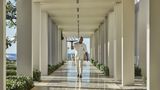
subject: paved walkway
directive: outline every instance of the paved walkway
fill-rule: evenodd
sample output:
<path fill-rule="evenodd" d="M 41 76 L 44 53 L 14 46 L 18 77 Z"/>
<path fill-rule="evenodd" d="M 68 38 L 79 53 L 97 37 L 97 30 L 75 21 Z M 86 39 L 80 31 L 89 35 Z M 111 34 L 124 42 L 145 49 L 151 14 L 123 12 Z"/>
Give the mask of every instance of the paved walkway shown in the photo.
<path fill-rule="evenodd" d="M 75 68 L 75 63 L 71 61 L 68 61 L 68 62 L 53 73 L 49 76 L 43 76 L 42 78 L 42 82 L 35 82 L 35 86 L 37 87 L 33 88 L 33 90 L 146 90 L 145 86 L 142 81 L 143 80 L 135 80 L 135 85 L 131 86 L 127 86 L 123 87 L 121 86 L 120 82 L 116 81 L 112 78 L 105 77 L 104 74 L 91 64 L 90 63 L 90 62 L 85 61 L 83 65 L 83 72 L 84 72 L 81 79 L 79 78 L 77 78 L 76 67 Z"/>

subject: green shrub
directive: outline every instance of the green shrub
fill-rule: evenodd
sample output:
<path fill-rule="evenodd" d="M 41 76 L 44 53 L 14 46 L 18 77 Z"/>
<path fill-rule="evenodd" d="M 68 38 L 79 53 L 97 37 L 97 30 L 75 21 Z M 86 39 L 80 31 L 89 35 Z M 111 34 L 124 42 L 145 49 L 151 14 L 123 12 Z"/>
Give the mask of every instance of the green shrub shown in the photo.
<path fill-rule="evenodd" d="M 57 70 L 61 65 L 61 63 L 60 63 L 55 66 Z"/>
<path fill-rule="evenodd" d="M 16 61 L 14 60 L 8 60 L 7 59 L 6 64 L 16 64 Z"/>
<path fill-rule="evenodd" d="M 16 70 L 16 68 L 17 68 L 15 64 L 7 64 L 6 67 L 7 70 Z"/>
<path fill-rule="evenodd" d="M 92 58 L 91 61 L 92 65 L 94 62 L 94 60 Z"/>
<path fill-rule="evenodd" d="M 95 60 L 91 59 L 91 63 L 104 73 L 106 76 L 109 76 L 109 70 L 108 66 L 104 66 L 103 64 L 98 63 L 98 61 L 93 61 Z"/>
<path fill-rule="evenodd" d="M 63 60 L 62 62 L 56 65 L 48 65 L 48 75 L 50 75 L 52 73 L 61 66 L 64 65 L 65 62 Z"/>
<path fill-rule="evenodd" d="M 93 64 L 95 67 L 97 65 L 98 61 L 94 61 Z"/>
<path fill-rule="evenodd" d="M 64 65 L 65 61 L 62 61 L 61 65 Z"/>
<path fill-rule="evenodd" d="M 17 74 L 16 70 L 6 70 L 6 76 L 16 76 Z"/>
<path fill-rule="evenodd" d="M 41 76 L 41 72 L 39 70 L 35 69 L 33 71 L 33 81 L 40 81 Z"/>
<path fill-rule="evenodd" d="M 25 86 L 23 86 L 27 83 L 25 81 L 21 82 L 14 79 L 7 79 L 6 82 L 6 87 L 7 85 L 6 90 L 24 90 Z"/>
<path fill-rule="evenodd" d="M 54 72 L 58 67 L 55 65 L 48 65 L 48 74 L 50 74 Z"/>
<path fill-rule="evenodd" d="M 33 79 L 31 77 L 25 76 L 8 76 L 6 80 L 6 88 L 7 86 L 6 90 L 30 90 L 33 86 Z"/>
<path fill-rule="evenodd" d="M 100 66 L 100 70 L 104 72 L 104 69 L 105 67 L 102 63 Z"/>
<path fill-rule="evenodd" d="M 141 72 L 141 68 L 137 66 L 135 66 L 135 76 L 142 76 Z"/>
<path fill-rule="evenodd" d="M 48 74 L 51 74 L 53 70 L 51 65 L 48 65 Z"/>
<path fill-rule="evenodd" d="M 104 70 L 103 71 L 106 76 L 109 76 L 109 67 L 108 66 L 104 66 Z"/>
<path fill-rule="evenodd" d="M 99 67 L 103 64 L 97 63 L 96 67 L 99 69 L 101 68 Z"/>

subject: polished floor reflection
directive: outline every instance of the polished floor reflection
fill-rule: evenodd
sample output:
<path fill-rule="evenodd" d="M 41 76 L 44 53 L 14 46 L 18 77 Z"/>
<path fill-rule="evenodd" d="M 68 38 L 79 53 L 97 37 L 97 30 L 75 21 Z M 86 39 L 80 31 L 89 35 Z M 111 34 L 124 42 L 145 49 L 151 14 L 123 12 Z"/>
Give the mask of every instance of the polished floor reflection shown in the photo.
<path fill-rule="evenodd" d="M 146 90 L 146 88 L 142 81 L 142 80 L 137 79 L 136 81 L 135 79 L 135 84 L 132 86 L 128 86 L 122 87 L 120 82 L 118 81 L 116 81 L 112 78 L 104 76 L 104 74 L 91 64 L 90 63 L 90 62 L 85 61 L 83 65 L 83 73 L 82 78 L 78 78 L 77 75 L 76 70 L 76 66 L 74 62 L 72 61 L 68 61 L 68 62 L 53 73 L 49 76 L 43 76 L 42 78 L 42 82 L 35 82 L 35 87 L 31 90 Z"/>

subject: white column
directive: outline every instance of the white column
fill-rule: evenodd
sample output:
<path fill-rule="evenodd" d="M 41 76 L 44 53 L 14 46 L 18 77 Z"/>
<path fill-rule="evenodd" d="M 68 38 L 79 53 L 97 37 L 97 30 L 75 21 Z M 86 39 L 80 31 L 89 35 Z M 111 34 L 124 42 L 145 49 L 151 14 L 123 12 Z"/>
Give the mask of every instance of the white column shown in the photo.
<path fill-rule="evenodd" d="M 17 18 L 18 16 L 17 21 L 17 71 L 18 75 L 23 75 L 32 76 L 33 71 L 32 68 L 32 0 L 17 0 Z"/>
<path fill-rule="evenodd" d="M 141 16 L 141 14 L 138 14 L 141 12 L 139 10 L 140 6 L 139 8 L 139 4 L 138 2 L 135 6 L 135 63 L 134 61 L 135 65 L 139 66 L 139 54 L 140 56 L 139 52 L 140 48 L 139 50 L 139 41 L 140 37 L 139 39 L 139 33 L 138 26 L 142 26 L 137 24 L 140 24 L 139 19 L 138 21 L 139 15 Z M 142 1 L 143 0 L 141 0 L 141 1 Z M 146 10 L 145 9 L 145 11 L 146 11 Z M 144 15 L 142 15 L 142 16 L 143 16 Z"/>
<path fill-rule="evenodd" d="M 58 61 L 61 62 L 62 61 L 61 50 L 62 46 L 61 45 L 62 40 L 61 39 L 61 32 L 62 31 L 58 30 Z"/>
<path fill-rule="evenodd" d="M 92 42 L 93 46 L 92 45 L 93 49 L 92 47 L 93 58 L 95 61 L 95 47 L 96 49 L 95 42 L 95 33 L 94 33 L 92 38 L 93 38 Z"/>
<path fill-rule="evenodd" d="M 98 34 L 97 37 L 97 41 L 98 43 L 97 42 L 98 46 L 98 63 L 101 63 L 101 51 L 100 38 L 100 29 L 98 29 L 97 34 Z"/>
<path fill-rule="evenodd" d="M 113 64 L 114 66 L 113 62 L 114 64 L 114 43 L 113 39 L 114 41 L 113 36 L 114 34 L 113 33 L 114 27 L 113 29 L 114 25 L 114 12 L 110 12 L 109 16 L 108 17 L 109 22 L 108 25 L 109 25 L 108 28 L 108 52 L 109 50 L 108 55 L 108 64 L 110 72 L 110 76 L 112 76 L 113 78 L 114 73 L 114 69 Z"/>
<path fill-rule="evenodd" d="M 60 59 L 60 36 L 59 38 L 60 34 L 59 36 L 60 32 L 59 34 L 59 28 L 57 32 L 58 34 L 58 39 L 57 37 L 58 41 L 57 39 L 58 45 L 57 49 L 58 47 L 58 62 L 62 61 Z"/>
<path fill-rule="evenodd" d="M 102 64 L 102 57 L 103 59 L 102 50 L 102 44 L 101 46 L 102 42 L 101 38 L 102 34 L 102 26 L 101 28 L 102 23 L 99 28 L 99 56 L 100 64 Z"/>
<path fill-rule="evenodd" d="M 160 10 L 159 12 L 160 4 L 159 6 L 160 1 L 158 0 L 150 0 L 150 6 L 148 2 L 148 0 L 146 1 L 147 3 L 147 10 L 150 10 L 148 17 L 150 21 L 148 21 L 150 25 L 150 39 L 149 36 L 147 40 L 151 39 L 150 40 L 150 46 L 147 47 L 148 48 L 150 47 L 150 51 L 146 51 L 149 52 L 150 52 L 150 56 L 148 52 L 148 55 L 151 57 L 147 57 L 147 66 L 148 64 L 147 73 L 147 90 L 159 90 L 160 88 L 160 68 L 159 70 L 160 62 L 160 39 L 159 41 L 160 35 L 160 24 L 159 26 L 160 20 Z"/>
<path fill-rule="evenodd" d="M 62 31 L 60 29 L 60 60 L 62 63 Z"/>
<path fill-rule="evenodd" d="M 6 90 L 6 57 L 5 59 L 6 55 L 6 37 L 5 39 L 6 35 L 5 37 L 6 33 L 5 35 L 6 27 L 6 10 L 5 12 L 6 7 L 5 4 L 6 6 L 6 1 L 4 0 L 0 0 L 0 83 L 1 81 L 0 86 L 0 90 Z"/>
<path fill-rule="evenodd" d="M 96 31 L 95 34 L 95 60 L 98 61 L 98 31 Z"/>
<path fill-rule="evenodd" d="M 66 58 L 67 54 L 67 45 L 66 38 L 64 38 L 62 42 L 63 42 L 62 45 L 62 51 L 63 55 L 62 56 L 62 60 L 65 61 L 67 60 L 67 56 Z"/>
<path fill-rule="evenodd" d="M 117 54 L 116 50 L 117 52 L 117 47 L 116 36 L 117 38 L 116 33 L 116 19 L 115 19 L 116 17 L 116 13 L 117 12 L 113 11 L 113 27 L 112 25 L 113 29 L 112 28 L 113 32 L 112 30 L 112 36 L 113 40 L 112 38 L 113 42 L 113 75 L 115 79 L 115 71 L 116 73 L 115 69 L 117 64 L 116 63 L 117 59 L 117 55 L 115 54 Z M 121 63 L 120 62 L 120 64 L 121 64 Z"/>
<path fill-rule="evenodd" d="M 92 57 L 93 57 L 92 49 L 93 47 L 92 42 L 93 44 L 93 35 L 91 35 L 90 38 L 90 58 L 93 59 Z"/>
<path fill-rule="evenodd" d="M 115 50 L 116 56 L 115 55 L 116 58 L 114 62 L 114 76 L 115 80 L 121 80 L 122 76 L 121 78 L 122 71 L 121 67 L 123 67 L 121 65 L 122 61 L 121 57 L 122 53 L 121 51 L 123 51 L 121 49 L 122 45 L 121 47 L 122 43 L 121 41 L 122 33 L 121 31 L 122 27 L 121 21 L 122 23 L 121 19 L 122 20 L 121 18 L 122 14 L 121 16 L 122 12 L 121 14 L 122 10 L 122 4 L 121 3 L 117 3 L 114 8 L 115 16 L 115 32 L 116 38 L 115 36 L 116 44 L 116 52 Z"/>
<path fill-rule="evenodd" d="M 53 36 L 52 38 L 53 34 L 52 32 L 53 30 L 53 26 L 51 25 L 53 25 L 51 17 L 49 17 L 48 20 L 48 64 L 51 65 L 53 64 L 53 57 L 52 59 L 53 51 L 53 42 L 52 44 Z"/>
<path fill-rule="evenodd" d="M 106 17 L 104 21 L 104 62 L 105 66 L 108 66 L 108 18 Z"/>
<path fill-rule="evenodd" d="M 55 40 L 55 36 L 56 32 L 55 34 L 56 26 L 53 22 L 52 27 L 52 43 L 53 47 L 52 45 L 53 49 L 52 47 L 53 54 L 52 52 L 52 58 L 53 60 L 52 65 L 56 65 L 57 63 L 56 64 L 56 59 L 55 56 L 56 58 L 55 52 L 56 54 L 56 49 L 55 45 L 56 47 L 55 42 L 56 44 Z"/>
<path fill-rule="evenodd" d="M 65 52 L 66 54 L 65 47 L 65 37 L 62 41 L 62 60 L 65 61 Z"/>
<path fill-rule="evenodd" d="M 138 41 L 139 47 L 139 65 L 142 71 L 143 78 L 144 77 L 146 77 L 146 41 L 147 43 L 146 39 L 147 27 L 147 22 L 148 24 L 147 19 L 147 9 L 146 11 L 147 5 L 147 1 L 145 0 L 141 0 L 139 4 L 139 9 L 137 15 L 137 25 L 138 39 L 139 43 Z"/>
<path fill-rule="evenodd" d="M 58 56 L 58 27 L 56 25 L 55 32 L 55 61 L 57 65 L 59 63 Z"/>
<path fill-rule="evenodd" d="M 40 63 L 40 38 L 41 24 L 41 12 L 40 3 L 32 3 L 32 18 L 33 16 L 32 21 L 32 53 L 33 67 L 34 69 L 38 69 L 39 71 L 40 67 L 39 65 Z"/>
<path fill-rule="evenodd" d="M 134 83 L 134 51 L 135 53 L 134 46 L 134 33 L 135 21 L 134 23 L 135 19 L 135 7 L 134 0 L 122 0 L 122 28 L 123 32 L 122 43 L 123 44 L 122 47 L 122 85 L 129 85 Z"/>
<path fill-rule="evenodd" d="M 100 35 L 101 39 L 101 64 L 104 64 L 104 22 L 101 26 L 101 37 Z"/>
<path fill-rule="evenodd" d="M 100 35 L 101 32 L 100 27 L 97 32 L 98 34 L 98 62 L 101 63 L 101 40 L 100 42 L 101 38 L 100 37 L 101 33 Z"/>
<path fill-rule="evenodd" d="M 48 14 L 46 12 L 42 12 L 41 17 L 42 22 L 41 20 L 42 23 L 41 24 L 41 74 L 44 75 L 48 75 Z"/>
<path fill-rule="evenodd" d="M 90 41 L 91 45 L 90 43 L 91 48 L 90 51 L 91 49 L 90 54 L 91 55 L 90 58 L 95 60 L 95 39 L 94 41 L 95 37 L 94 38 L 95 34 L 94 34 L 90 37 Z"/>

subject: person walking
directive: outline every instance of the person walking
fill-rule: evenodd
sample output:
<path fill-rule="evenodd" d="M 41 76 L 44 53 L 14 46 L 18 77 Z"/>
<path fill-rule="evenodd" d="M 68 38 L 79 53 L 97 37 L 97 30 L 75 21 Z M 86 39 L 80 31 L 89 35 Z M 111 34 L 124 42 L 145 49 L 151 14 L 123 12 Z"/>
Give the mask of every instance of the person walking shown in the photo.
<path fill-rule="evenodd" d="M 79 42 L 74 44 L 74 46 L 76 53 L 76 58 L 74 59 L 76 59 L 77 73 L 77 77 L 83 78 L 82 77 L 83 69 L 83 65 L 84 55 L 88 56 L 87 51 L 86 45 L 83 43 L 83 37 L 80 37 L 80 38 Z"/>

